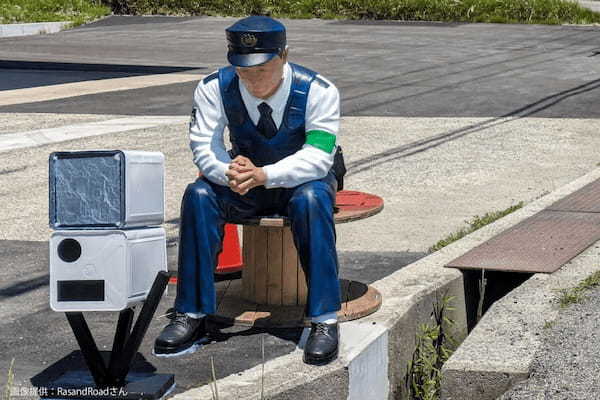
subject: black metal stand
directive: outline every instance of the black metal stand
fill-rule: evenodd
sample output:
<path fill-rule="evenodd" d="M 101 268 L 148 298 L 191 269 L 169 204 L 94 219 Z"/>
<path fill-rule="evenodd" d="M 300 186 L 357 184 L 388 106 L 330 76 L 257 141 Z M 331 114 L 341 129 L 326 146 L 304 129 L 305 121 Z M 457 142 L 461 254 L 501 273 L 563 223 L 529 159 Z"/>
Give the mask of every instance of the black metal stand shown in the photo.
<path fill-rule="evenodd" d="M 133 309 L 128 308 L 120 312 L 114 338 L 112 350 L 107 365 L 96 344 L 82 312 L 69 312 L 65 313 L 96 386 L 94 390 L 87 390 L 92 396 L 83 396 L 72 387 L 73 396 L 58 393 L 58 388 L 50 388 L 47 398 L 121 399 L 159 399 L 174 386 L 174 376 L 170 374 L 157 374 L 128 383 L 126 379 L 132 362 L 146 333 L 153 316 L 168 283 L 169 277 L 168 272 L 160 271 L 157 275 L 150 291 L 135 324 L 131 330 L 134 313 Z M 63 388 L 62 392 L 69 391 Z"/>

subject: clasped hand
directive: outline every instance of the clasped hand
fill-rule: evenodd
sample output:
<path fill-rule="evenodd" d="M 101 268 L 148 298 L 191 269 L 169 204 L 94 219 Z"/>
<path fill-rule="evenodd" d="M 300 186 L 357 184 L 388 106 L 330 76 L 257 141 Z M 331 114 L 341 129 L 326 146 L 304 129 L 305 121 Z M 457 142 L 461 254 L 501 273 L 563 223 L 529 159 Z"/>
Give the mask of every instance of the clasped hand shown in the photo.
<path fill-rule="evenodd" d="M 235 192 L 244 195 L 252 188 L 266 184 L 266 175 L 261 167 L 256 167 L 247 157 L 241 156 L 236 156 L 229 165 L 229 169 L 225 173 L 229 180 L 229 187 Z"/>

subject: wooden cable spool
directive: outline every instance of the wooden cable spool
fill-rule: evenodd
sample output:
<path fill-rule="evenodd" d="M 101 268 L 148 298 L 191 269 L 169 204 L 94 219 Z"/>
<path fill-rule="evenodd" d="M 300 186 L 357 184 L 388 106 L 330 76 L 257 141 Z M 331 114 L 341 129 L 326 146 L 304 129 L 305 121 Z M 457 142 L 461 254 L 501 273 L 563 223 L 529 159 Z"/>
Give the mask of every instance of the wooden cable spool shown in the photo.
<path fill-rule="evenodd" d="M 274 216 L 252 219 L 243 223 L 243 253 L 244 265 L 241 285 L 238 281 L 232 281 L 223 294 L 219 292 L 220 300 L 216 318 L 232 323 L 246 325 L 277 326 L 295 326 L 304 324 L 304 308 L 308 292 L 305 275 L 299 261 L 288 218 Z M 358 282 L 341 280 L 342 298 L 342 309 L 337 317 L 342 321 L 359 318 L 377 310 L 381 303 L 381 296 L 375 289 Z M 383 200 L 378 196 L 356 191 L 339 191 L 336 198 L 336 211 L 334 218 L 336 223 L 345 223 L 369 217 L 383 210 Z"/>

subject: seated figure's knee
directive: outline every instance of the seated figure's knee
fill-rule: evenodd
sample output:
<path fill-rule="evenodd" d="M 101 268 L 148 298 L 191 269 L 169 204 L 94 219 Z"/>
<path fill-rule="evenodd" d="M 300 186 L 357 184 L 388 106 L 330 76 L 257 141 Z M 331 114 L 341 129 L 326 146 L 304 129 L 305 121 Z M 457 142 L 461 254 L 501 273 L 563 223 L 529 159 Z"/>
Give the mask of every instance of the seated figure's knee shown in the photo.
<path fill-rule="evenodd" d="M 326 185 L 318 181 L 317 181 L 304 184 L 297 188 L 290 200 L 290 206 L 292 209 L 321 208 L 333 208 L 331 194 Z"/>
<path fill-rule="evenodd" d="M 198 181 L 189 184 L 186 189 L 184 195 L 184 201 L 194 201 L 192 202 L 203 204 L 212 200 L 213 194 L 209 184 L 208 184 L 202 180 L 196 180 Z"/>

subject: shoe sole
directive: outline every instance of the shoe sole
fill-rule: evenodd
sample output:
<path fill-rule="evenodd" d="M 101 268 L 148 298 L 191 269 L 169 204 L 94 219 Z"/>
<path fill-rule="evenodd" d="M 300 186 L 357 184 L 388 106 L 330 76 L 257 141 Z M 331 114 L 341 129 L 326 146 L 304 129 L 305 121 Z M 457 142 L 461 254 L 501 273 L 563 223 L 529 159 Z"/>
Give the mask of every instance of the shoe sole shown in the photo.
<path fill-rule="evenodd" d="M 328 357 L 322 358 L 308 356 L 304 353 L 303 359 L 304 363 L 311 365 L 313 365 L 320 366 L 328 364 L 334 360 L 338 357 L 338 350 L 336 350 L 333 354 Z"/>
<path fill-rule="evenodd" d="M 164 358 L 176 357 L 181 356 L 187 354 L 191 354 L 197 351 L 201 346 L 209 342 L 207 338 L 202 338 L 193 342 L 188 346 L 182 349 L 181 347 L 177 348 L 153 348 L 152 353 L 154 356 Z"/>

